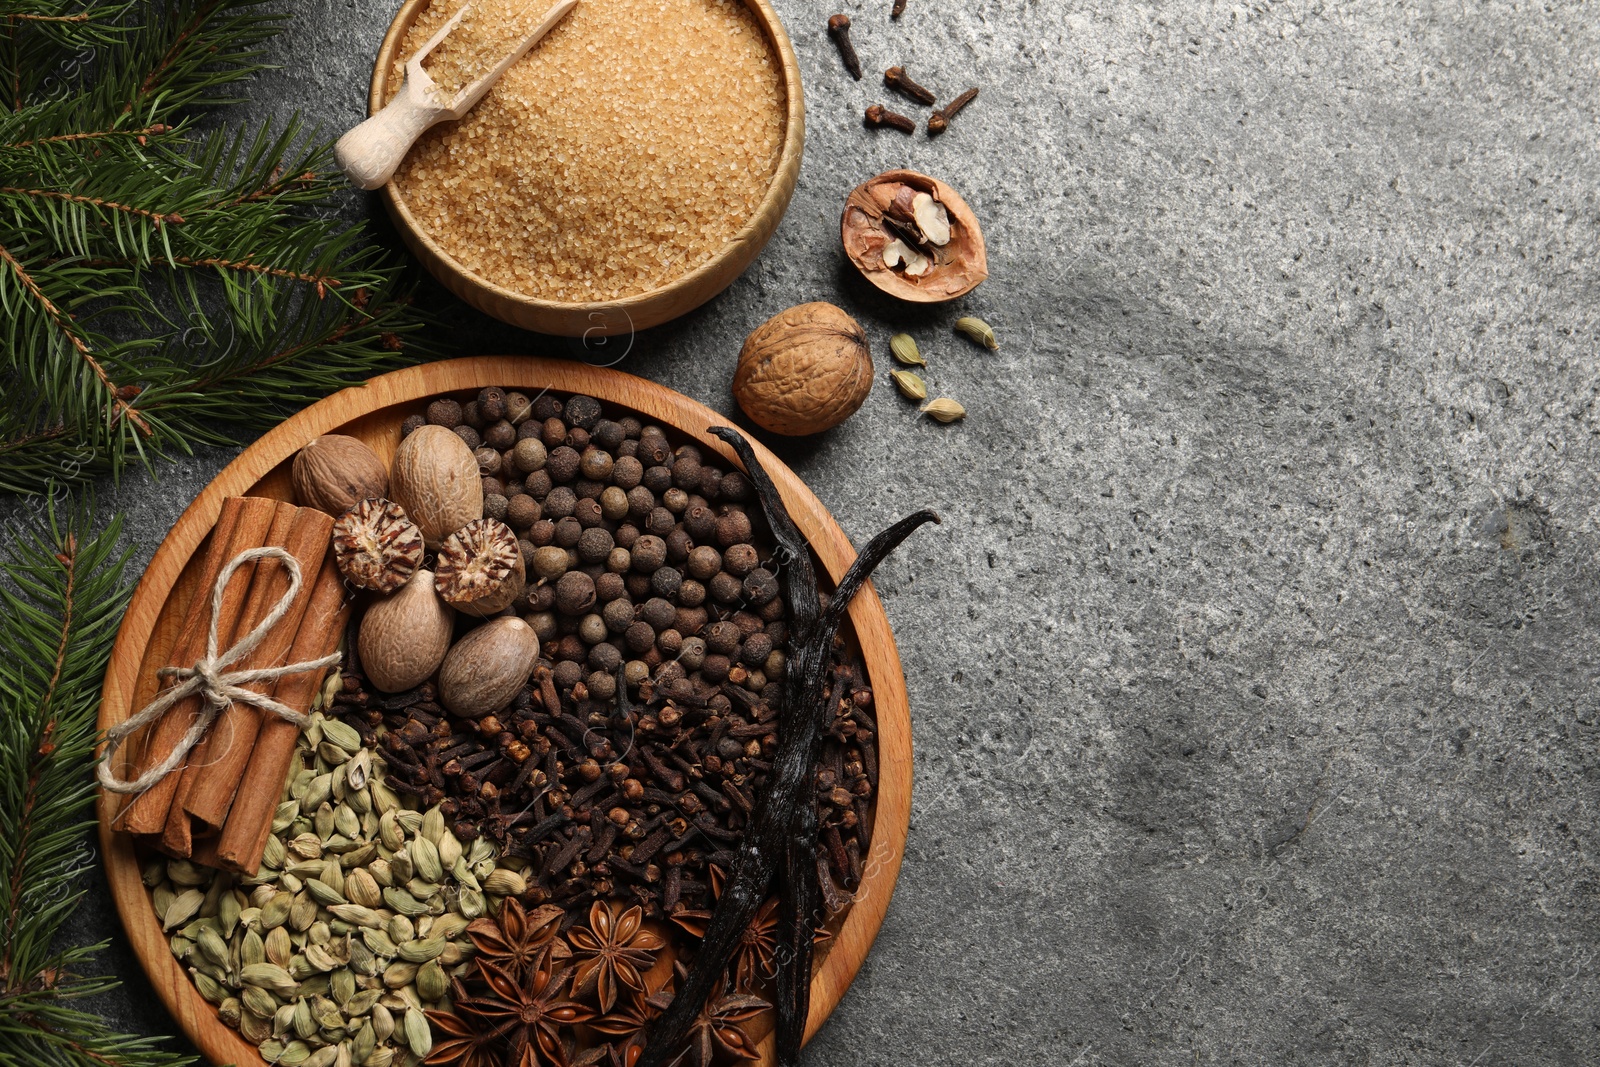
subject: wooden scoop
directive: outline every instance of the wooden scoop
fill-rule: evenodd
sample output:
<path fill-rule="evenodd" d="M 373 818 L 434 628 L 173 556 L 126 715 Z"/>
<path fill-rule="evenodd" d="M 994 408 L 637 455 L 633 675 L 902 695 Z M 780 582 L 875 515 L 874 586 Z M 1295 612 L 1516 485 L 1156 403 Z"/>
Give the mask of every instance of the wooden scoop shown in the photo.
<path fill-rule="evenodd" d="M 438 122 L 460 119 L 473 107 L 511 65 L 541 39 L 575 7 L 579 0 L 561 0 L 540 21 L 491 71 L 459 91 L 453 98 L 445 98 L 421 64 L 457 25 L 472 5 L 464 5 L 405 65 L 405 79 L 398 93 L 383 109 L 344 134 L 335 145 L 335 160 L 353 185 L 370 191 L 386 184 L 418 137 Z"/>

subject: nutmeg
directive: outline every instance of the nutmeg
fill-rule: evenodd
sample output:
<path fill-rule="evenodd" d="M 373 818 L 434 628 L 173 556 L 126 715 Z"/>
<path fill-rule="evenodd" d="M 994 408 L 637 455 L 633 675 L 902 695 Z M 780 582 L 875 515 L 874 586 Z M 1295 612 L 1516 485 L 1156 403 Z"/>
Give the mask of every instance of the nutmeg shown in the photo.
<path fill-rule="evenodd" d="M 478 718 L 505 707 L 527 681 L 538 658 L 540 642 L 533 629 L 521 619 L 514 616 L 503 616 L 472 630 L 452 646 L 439 669 L 439 699 L 452 714 L 468 718 Z"/>
<path fill-rule="evenodd" d="M 357 649 L 363 669 L 374 686 L 383 692 L 400 692 L 419 685 L 433 675 L 449 652 L 454 613 L 437 593 L 433 573 L 424 569 L 416 572 L 408 582 L 392 595 L 371 604 L 361 622 L 357 642 Z"/>
<path fill-rule="evenodd" d="M 733 384 L 733 394 L 750 419 L 771 432 L 795 436 L 817 433 L 839 424 L 860 408 L 872 386 L 873 368 L 865 332 L 855 320 L 833 304 L 814 302 L 791 308 L 773 317 L 749 335 L 742 349 Z"/>
<path fill-rule="evenodd" d="M 441 426 L 429 425 L 419 428 L 402 440 L 395 454 L 391 472 L 390 498 L 400 505 L 421 530 L 427 547 L 437 549 L 449 535 L 483 516 L 483 490 L 477 462 L 472 451 L 456 432 Z"/>
<path fill-rule="evenodd" d="M 346 435 L 331 434 L 316 438 L 301 448 L 291 467 L 291 482 L 296 498 L 303 505 L 338 517 L 364 499 L 387 495 L 388 473 L 381 459 L 362 441 Z"/>
<path fill-rule="evenodd" d="M 438 551 L 438 587 L 443 599 L 461 612 L 484 617 L 498 613 L 511 605 L 525 590 L 525 565 L 515 532 L 503 523 L 490 517 L 469 523 L 446 540 Z"/>

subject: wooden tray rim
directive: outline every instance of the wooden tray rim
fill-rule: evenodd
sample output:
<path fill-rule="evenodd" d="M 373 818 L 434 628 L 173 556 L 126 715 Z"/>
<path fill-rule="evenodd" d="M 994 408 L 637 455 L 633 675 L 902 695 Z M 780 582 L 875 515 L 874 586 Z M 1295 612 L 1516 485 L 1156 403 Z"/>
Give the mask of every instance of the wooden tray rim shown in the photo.
<path fill-rule="evenodd" d="M 651 417 L 735 461 L 728 446 L 704 433 L 704 427 L 735 425 L 712 409 L 656 383 L 612 369 L 534 357 L 481 356 L 420 365 L 385 374 L 321 400 L 266 433 L 219 473 L 183 512 L 157 550 L 134 593 L 115 641 L 105 678 L 98 724 L 102 731 L 128 718 L 141 664 L 167 597 L 219 514 L 223 498 L 248 492 L 309 440 L 381 410 L 427 397 L 495 384 L 514 388 L 588 394 Z M 852 603 L 849 613 L 873 687 L 879 727 L 879 782 L 874 831 L 862 884 L 821 966 L 815 971 L 805 1037 L 808 1042 L 833 1011 L 862 965 L 883 922 L 902 861 L 909 824 L 912 778 L 910 714 L 902 666 L 882 604 L 870 582 Z M 195 1045 L 214 1063 L 266 1067 L 256 1048 L 221 1022 L 170 950 L 143 884 L 131 837 L 111 829 L 117 798 L 102 792 L 98 802 L 99 839 L 109 886 L 127 936 L 155 992 Z M 751 443 L 828 574 L 837 582 L 856 555 L 853 545 L 821 502 L 787 466 L 752 436 Z M 762 1041 L 762 1066 L 772 1062 L 772 1037 Z"/>

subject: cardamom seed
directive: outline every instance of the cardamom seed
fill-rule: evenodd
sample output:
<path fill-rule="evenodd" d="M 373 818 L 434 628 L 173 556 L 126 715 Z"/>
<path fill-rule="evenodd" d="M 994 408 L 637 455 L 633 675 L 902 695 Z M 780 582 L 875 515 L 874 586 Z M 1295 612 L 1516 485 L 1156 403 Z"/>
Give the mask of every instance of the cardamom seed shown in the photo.
<path fill-rule="evenodd" d="M 264 988 L 281 997 L 294 996 L 297 984 L 284 967 L 271 963 L 262 963 L 241 967 L 240 972 L 240 980 L 244 985 Z"/>
<path fill-rule="evenodd" d="M 986 322 L 978 318 L 969 316 L 958 319 L 954 325 L 955 331 L 992 351 L 1000 347 L 994 331 Z"/>
<path fill-rule="evenodd" d="M 914 401 L 921 401 L 927 399 L 927 386 L 924 380 L 914 372 L 902 370 L 891 371 L 891 377 L 899 391 L 906 397 Z"/>
<path fill-rule="evenodd" d="M 423 1013 L 415 1008 L 408 1008 L 404 1017 L 404 1030 L 408 1047 L 414 1056 L 421 1061 L 432 1051 L 432 1040 L 430 1028 Z"/>
<path fill-rule="evenodd" d="M 963 406 L 955 400 L 947 398 L 938 398 L 922 408 L 922 412 L 942 423 L 949 424 L 964 417 L 966 412 Z"/>
<path fill-rule="evenodd" d="M 926 361 L 921 355 L 915 340 L 908 334 L 902 333 L 894 336 L 890 342 L 891 353 L 897 361 L 905 365 L 918 366 L 927 366 Z"/>
<path fill-rule="evenodd" d="M 204 900 L 204 894 L 197 889 L 189 889 L 175 896 L 163 914 L 163 930 L 168 931 L 187 922 L 197 914 Z"/>

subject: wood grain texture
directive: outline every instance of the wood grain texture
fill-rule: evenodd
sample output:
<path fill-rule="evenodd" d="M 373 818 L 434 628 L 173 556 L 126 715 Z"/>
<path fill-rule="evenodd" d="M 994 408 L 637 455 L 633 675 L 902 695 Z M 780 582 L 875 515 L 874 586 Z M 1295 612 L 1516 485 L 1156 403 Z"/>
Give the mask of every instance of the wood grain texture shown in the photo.
<path fill-rule="evenodd" d="M 302 444 L 325 433 L 338 432 L 362 439 L 382 457 L 393 455 L 404 416 L 421 410 L 425 398 L 497 384 L 527 391 L 582 392 L 675 429 L 734 463 L 730 449 L 704 432 L 729 420 L 688 398 L 637 377 L 580 363 L 520 357 L 480 357 L 414 367 L 380 377 L 321 401 L 266 434 L 219 474 L 184 512 L 155 555 L 133 596 L 115 644 L 106 677 L 99 721 L 102 730 L 121 721 L 153 695 L 155 669 L 165 663 L 194 591 L 206 541 L 225 497 L 245 494 L 290 498 L 289 462 Z M 870 584 L 855 598 L 848 615 L 874 690 L 879 727 L 880 782 L 874 832 L 860 889 L 813 977 L 808 1040 L 836 1006 L 864 960 L 884 918 L 901 863 L 909 819 L 912 778 L 910 719 L 902 668 L 883 606 Z M 170 951 L 143 885 L 130 838 L 111 829 L 117 799 L 103 793 L 100 799 L 100 839 L 112 893 L 127 933 L 154 989 L 195 1044 L 214 1062 L 256 1067 L 263 1063 L 255 1048 L 219 1022 Z M 759 442 L 751 442 L 828 575 L 837 582 L 857 554 L 847 537 L 811 491 Z M 772 1063 L 770 1038 L 763 1043 L 763 1067 Z"/>
<path fill-rule="evenodd" d="M 695 270 L 657 289 L 611 301 L 571 303 L 542 300 L 502 287 L 462 266 L 446 253 L 417 222 L 392 181 L 383 186 L 382 197 L 407 248 L 453 294 L 484 313 L 526 330 L 571 337 L 605 337 L 646 329 L 685 315 L 720 293 L 751 264 L 777 228 L 789 204 L 798 179 L 805 141 L 804 98 L 799 66 L 791 42 L 769 0 L 743 0 L 766 33 L 781 66 L 787 105 L 784 145 L 772 183 L 754 216 L 731 238 L 722 252 Z M 380 46 L 369 91 L 369 113 L 378 113 L 389 96 L 390 72 L 408 30 L 432 0 L 405 0 Z"/>

